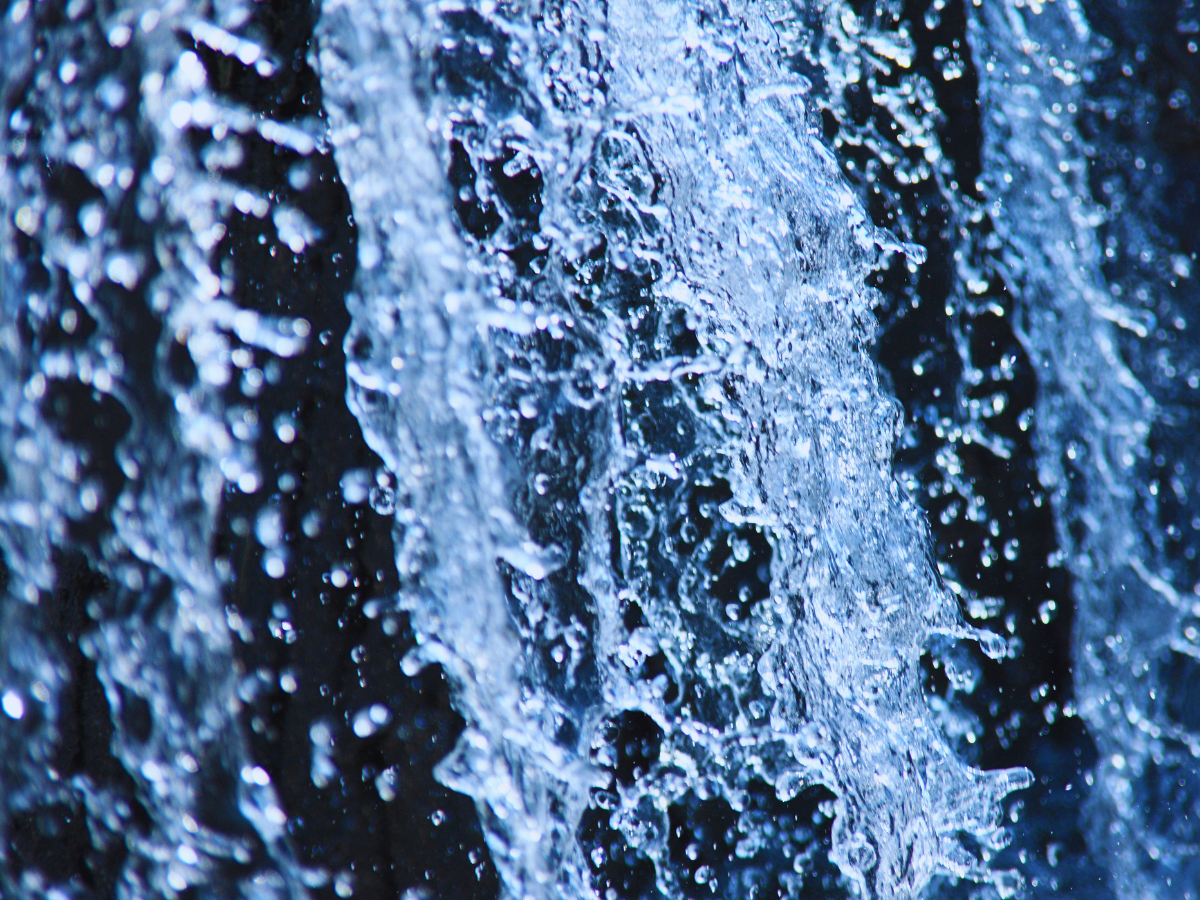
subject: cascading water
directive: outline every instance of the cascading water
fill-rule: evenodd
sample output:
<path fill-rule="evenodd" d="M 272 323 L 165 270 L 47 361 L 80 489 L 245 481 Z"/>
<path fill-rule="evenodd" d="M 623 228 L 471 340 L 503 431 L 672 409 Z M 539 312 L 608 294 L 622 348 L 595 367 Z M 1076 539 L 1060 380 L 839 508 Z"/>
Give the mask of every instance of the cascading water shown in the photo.
<path fill-rule="evenodd" d="M 987 877 L 956 840 L 961 831 L 998 846 L 999 799 L 1025 782 L 1023 773 L 981 774 L 962 765 L 948 749 L 921 697 L 919 655 L 933 635 L 970 635 L 927 563 L 919 517 L 894 484 L 889 467 L 897 410 L 878 390 L 870 356 L 866 261 L 877 243 L 898 246 L 872 229 L 805 125 L 802 81 L 780 66 L 771 31 L 754 10 L 564 8 L 554 17 L 348 5 L 325 8 L 317 40 L 335 150 L 359 222 L 361 269 L 347 342 L 352 406 L 370 443 L 398 479 L 400 568 L 421 651 L 450 670 L 468 728 L 442 776 L 478 802 L 505 887 L 515 896 L 586 895 L 586 861 L 575 836 L 591 792 L 608 794 L 612 827 L 655 866 L 660 891 L 675 892 L 666 810 L 692 792 L 722 796 L 736 811 L 754 778 L 786 799 L 815 782 L 837 793 L 832 858 L 862 889 L 888 896 L 917 894 L 935 871 Z M 606 724 L 637 713 L 652 722 L 659 751 L 627 785 L 604 773 Z M 713 871 L 706 880 L 748 891 L 759 874 Z M 402 177 L 380 178 L 379 159 L 404 156 Z M 681 522 L 679 509 L 703 499 L 702 523 Z M 988 633 L 989 650 L 1002 655 L 1004 641 Z"/>
<path fill-rule="evenodd" d="M 5 7 L 0 306 L 0 538 L 6 570 L 0 637 L 0 894 L 14 897 L 648 897 L 1195 897 L 1200 726 L 1188 701 L 1200 660 L 1189 439 L 1200 369 L 1187 327 L 1194 290 L 1195 163 L 1153 131 L 1118 132 L 1155 114 L 1195 138 L 1196 12 L 1184 0 L 1161 34 L 1171 62 L 1155 69 L 1134 19 L 1105 5 L 1009 0 L 904 4 L 406 2 L 108 4 L 20 0 Z"/>
<path fill-rule="evenodd" d="M 1158 513 L 1159 478 L 1151 466 L 1168 468 L 1161 449 L 1153 462 L 1149 450 L 1191 417 L 1167 411 L 1121 359 L 1119 328 L 1145 339 L 1157 317 L 1122 300 L 1123 289 L 1146 290 L 1104 278 L 1100 233 L 1103 211 L 1089 201 L 1087 160 L 1078 129 L 1057 115 L 1088 103 L 1080 73 L 1098 48 L 1079 11 L 1049 8 L 1035 23 L 1033 10 L 995 7 L 976 16 L 971 29 L 983 65 L 980 94 L 994 111 L 985 130 L 984 154 L 1002 247 L 993 269 L 1022 299 L 1021 321 L 1033 364 L 1044 371 L 1037 408 L 1041 477 L 1059 511 L 1060 542 L 1072 573 L 1077 613 L 1073 643 L 1078 710 L 1094 736 L 1100 756 L 1087 814 L 1091 846 L 1116 857 L 1113 888 L 1122 896 L 1167 897 L 1181 886 L 1196 886 L 1195 826 L 1162 808 L 1186 809 L 1193 803 L 1200 737 L 1174 709 L 1190 686 L 1170 670 L 1200 656 L 1194 622 L 1194 565 L 1172 565 L 1159 534 L 1171 528 Z M 1171 491 L 1186 509 L 1188 456 L 1173 453 Z M 1168 315 L 1162 325 L 1183 333 L 1187 319 Z M 1174 253 L 1171 269 L 1191 269 L 1187 258 Z M 1045 207 L 1039 197 L 1069 201 Z M 1138 247 L 1148 257 L 1166 248 Z"/>

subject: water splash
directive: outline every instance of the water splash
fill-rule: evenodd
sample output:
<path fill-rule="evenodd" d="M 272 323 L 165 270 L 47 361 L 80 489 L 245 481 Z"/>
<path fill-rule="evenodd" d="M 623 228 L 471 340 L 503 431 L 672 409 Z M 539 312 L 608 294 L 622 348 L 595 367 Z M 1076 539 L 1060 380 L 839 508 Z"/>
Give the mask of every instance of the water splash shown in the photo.
<path fill-rule="evenodd" d="M 682 889 L 669 857 L 668 811 L 693 791 L 742 807 L 755 779 L 789 799 L 804 785 L 822 784 L 835 793 L 832 859 L 864 892 L 915 897 L 935 873 L 998 880 L 956 837 L 964 832 L 997 849 L 1005 842 L 997 802 L 1028 779 L 1023 771 L 981 773 L 962 764 L 946 744 L 921 695 L 919 657 L 933 635 L 972 636 L 927 561 L 923 524 L 889 471 L 897 411 L 878 386 L 869 352 L 872 296 L 863 283 L 877 247 L 898 248 L 897 240 L 871 227 L 819 141 L 809 136 L 804 81 L 781 66 L 773 31 L 754 11 L 682 6 L 532 11 L 346 3 L 325 8 L 317 51 L 339 161 L 362 233 L 354 328 L 347 337 L 352 407 L 400 485 L 397 542 L 406 603 L 424 640 L 419 656 L 450 669 L 469 728 L 442 774 L 476 799 L 511 896 L 588 895 L 589 876 L 577 835 L 591 796 L 632 850 L 654 863 L 658 889 L 668 896 Z M 625 779 L 604 735 L 637 712 L 652 721 L 657 749 Z M 761 872 L 694 871 L 691 880 L 749 888 Z M 379 161 L 403 155 L 403 171 L 382 178 Z M 1003 640 L 984 636 L 989 654 L 1004 655 Z M 701 520 L 680 521 L 699 503 Z"/>
<path fill-rule="evenodd" d="M 5 896 L 321 896 L 493 892 L 492 863 L 506 897 L 997 896 L 1090 890 L 1137 898 L 1193 889 L 1196 730 L 1186 699 L 1197 654 L 1190 394 L 1200 379 L 1187 321 L 1194 253 L 1164 194 L 1173 160 L 1139 124 L 1155 115 L 1146 52 L 1119 43 L 1141 26 L 1111 9 L 1054 3 L 702 4 L 324 3 L 314 41 L 274 5 L 18 3 L 5 8 L 0 239 L 0 536 L 7 576 L 0 613 L 0 875 Z M 423 786 L 421 768 L 435 760 L 440 781 L 473 799 L 491 858 L 448 792 Z M 90 846 L 72 875 L 54 854 L 56 841 Z M 1160 90 L 1183 129 L 1190 95 L 1174 83 Z M 1074 628 L 1075 667 L 1042 651 Z M 439 672 L 447 673 L 465 730 L 440 703 Z M 340 402 L 342 369 L 371 457 Z M 1186 1 L 1165 29 L 1193 35 Z"/>
<path fill-rule="evenodd" d="M 252 494 L 259 486 L 251 438 L 254 412 L 224 399 L 238 345 L 286 358 L 303 347 L 304 325 L 238 307 L 229 298 L 233 285 L 219 274 L 214 252 L 234 207 L 266 213 L 265 201 L 216 177 L 212 153 L 237 146 L 238 135 L 270 125 L 222 104 L 209 92 L 200 58 L 165 35 L 191 32 L 200 41 L 230 36 L 184 3 L 169 7 L 129 4 L 103 17 L 22 2 L 9 6 L 2 29 L 23 69 L 6 75 L 6 139 L 12 148 L 4 169 L 4 282 L 5 448 L 4 550 L 9 570 L 5 619 L 7 713 L 20 727 L 4 733 L 16 742 L 5 807 L 8 818 L 75 797 L 97 812 L 95 840 L 100 846 L 122 835 L 129 854 L 117 890 L 123 896 L 173 895 L 191 886 L 242 881 L 249 896 L 298 896 L 302 875 L 284 845 L 284 816 L 263 770 L 251 763 L 236 720 L 239 704 L 221 581 L 212 551 L 216 513 L 227 481 Z M 68 634 L 95 668 L 117 725 L 110 748 L 135 787 L 127 800 L 83 774 L 67 784 L 59 773 L 58 701 L 70 677 L 68 663 L 36 609 L 64 586 L 55 576 L 55 555 L 75 543 L 103 561 L 102 574 L 91 573 L 86 634 Z M 56 891 L 52 873 L 4 867 L 6 895 L 40 897 Z M 207 155 L 189 144 L 195 127 L 212 133 Z M 186 352 L 194 378 L 179 377 L 169 358 Z M 261 48 L 237 41 L 233 53 L 262 55 Z M 87 445 L 105 447 L 111 455 L 97 458 Z"/>
<path fill-rule="evenodd" d="M 1061 545 L 1072 573 L 1078 612 L 1073 639 L 1079 711 L 1094 735 L 1101 755 L 1088 811 L 1092 849 L 1112 856 L 1113 886 L 1120 897 L 1166 896 L 1196 881 L 1191 865 L 1196 831 L 1174 815 L 1162 820 L 1158 799 L 1166 790 L 1182 808 L 1193 803 L 1200 735 L 1171 698 L 1189 690 L 1177 670 L 1196 654 L 1193 601 L 1178 586 L 1192 567 L 1171 560 L 1161 537 L 1174 513 L 1168 498 L 1161 513 L 1156 468 L 1166 467 L 1164 451 L 1173 457 L 1177 500 L 1186 505 L 1187 454 L 1172 448 L 1171 432 L 1192 418 L 1160 404 L 1179 400 L 1152 371 L 1157 390 L 1147 389 L 1126 363 L 1149 350 L 1120 337 L 1120 330 L 1144 341 L 1156 327 L 1147 285 L 1166 311 L 1171 293 L 1164 281 L 1104 267 L 1117 245 L 1113 232 L 1103 244 L 1101 224 L 1121 211 L 1121 199 L 1107 186 L 1107 208 L 1093 200 L 1088 146 L 1073 114 L 1092 103 L 1084 78 L 1091 82 L 1107 50 L 1076 6 L 997 4 L 972 16 L 971 38 L 981 69 L 981 96 L 993 111 L 984 126 L 988 194 L 1003 247 L 994 269 L 1022 298 L 1022 329 L 1034 363 L 1044 371 L 1037 408 L 1041 480 L 1054 494 Z M 1133 241 L 1146 263 L 1163 252 L 1165 239 Z M 1187 321 L 1175 315 L 1170 326 L 1181 333 Z"/>

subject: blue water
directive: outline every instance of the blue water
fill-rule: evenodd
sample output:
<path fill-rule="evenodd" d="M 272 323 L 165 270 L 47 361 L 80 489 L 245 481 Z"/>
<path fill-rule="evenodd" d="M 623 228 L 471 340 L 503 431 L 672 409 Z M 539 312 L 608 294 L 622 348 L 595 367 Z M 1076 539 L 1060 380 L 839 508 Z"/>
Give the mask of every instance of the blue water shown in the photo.
<path fill-rule="evenodd" d="M 1191 5 L 968 0 L 909 3 L 405 3 L 95 5 L 20 1 L 5 7 L 0 305 L 0 538 L 5 574 L 0 635 L 0 894 L 6 897 L 477 897 L 532 898 L 971 897 L 1178 898 L 1198 895 L 1200 604 L 1192 454 L 1200 357 L 1193 338 L 1200 11 Z"/>

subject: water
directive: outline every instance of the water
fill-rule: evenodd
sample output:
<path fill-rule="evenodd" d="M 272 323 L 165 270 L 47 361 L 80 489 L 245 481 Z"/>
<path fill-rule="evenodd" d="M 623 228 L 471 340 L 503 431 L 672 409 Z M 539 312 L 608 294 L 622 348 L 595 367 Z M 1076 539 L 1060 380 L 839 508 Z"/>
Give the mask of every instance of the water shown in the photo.
<path fill-rule="evenodd" d="M 1148 31 L 1143 10 L 1059 3 L 757 5 L 327 2 L 318 9 L 232 3 L 105 8 L 20 1 L 5 10 L 3 285 L 3 695 L 3 895 L 17 897 L 831 897 L 1194 896 L 1199 732 L 1189 700 L 1200 655 L 1189 444 L 1200 372 L 1188 325 L 1193 286 L 1195 11 L 1184 2 Z"/>

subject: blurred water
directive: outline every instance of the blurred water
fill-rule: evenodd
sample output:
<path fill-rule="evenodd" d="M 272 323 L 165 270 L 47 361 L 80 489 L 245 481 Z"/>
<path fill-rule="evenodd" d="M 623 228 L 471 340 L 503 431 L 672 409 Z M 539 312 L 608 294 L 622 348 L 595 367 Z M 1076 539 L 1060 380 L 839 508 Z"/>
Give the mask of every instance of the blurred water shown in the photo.
<path fill-rule="evenodd" d="M 6 574 L 0 635 L 1 894 L 14 897 L 659 897 L 1196 896 L 1198 580 L 1190 446 L 1200 369 L 1188 326 L 1195 290 L 1197 11 L 1186 3 L 1139 8 L 1057 2 L 763 4 L 403 3 L 97 5 L 19 0 L 3 9 L 3 280 L 0 284 L 0 531 Z"/>

